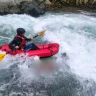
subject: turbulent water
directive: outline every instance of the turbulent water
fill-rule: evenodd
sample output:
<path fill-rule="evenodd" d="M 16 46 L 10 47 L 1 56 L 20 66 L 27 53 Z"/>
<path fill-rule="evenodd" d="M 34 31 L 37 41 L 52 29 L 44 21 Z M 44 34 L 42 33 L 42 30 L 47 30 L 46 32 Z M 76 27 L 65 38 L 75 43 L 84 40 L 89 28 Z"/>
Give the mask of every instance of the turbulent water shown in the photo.
<path fill-rule="evenodd" d="M 28 37 L 33 36 L 39 32 L 46 29 L 47 30 L 44 36 L 39 37 L 33 41 L 36 43 L 51 43 L 55 42 L 60 44 L 60 48 L 59 53 L 52 57 L 45 60 L 45 59 L 41 60 L 37 57 L 33 57 L 29 58 L 26 56 L 22 57 L 17 55 L 18 56 L 13 57 L 9 55 L 6 56 L 2 62 L 0 62 L 0 96 L 95 96 L 96 94 L 96 37 L 96 17 L 92 16 L 88 16 L 81 14 L 66 13 L 54 14 L 47 13 L 47 14 L 38 18 L 34 18 L 27 15 L 12 15 L 0 16 L 0 45 L 10 42 L 16 34 L 16 30 L 18 27 L 22 27 L 26 29 L 26 36 Z M 44 63 L 50 62 L 55 63 L 55 69 L 50 72 L 44 73 L 45 72 L 42 73 L 34 72 L 33 65 L 35 64 L 39 64 L 36 62 L 46 62 Z M 68 54 L 66 55 L 68 56 L 64 56 L 64 53 Z"/>

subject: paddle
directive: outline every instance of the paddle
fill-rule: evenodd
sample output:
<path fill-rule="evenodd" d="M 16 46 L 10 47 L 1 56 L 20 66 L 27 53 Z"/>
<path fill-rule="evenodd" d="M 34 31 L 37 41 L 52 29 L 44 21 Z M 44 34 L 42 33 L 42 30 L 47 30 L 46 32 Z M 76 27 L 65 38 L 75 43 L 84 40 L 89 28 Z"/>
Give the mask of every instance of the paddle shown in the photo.
<path fill-rule="evenodd" d="M 0 63 L 6 55 L 7 54 L 0 54 Z"/>
<path fill-rule="evenodd" d="M 36 35 L 32 38 L 35 38 L 42 35 L 47 31 L 45 30 L 41 32 L 40 32 Z M 0 62 L 3 60 L 7 53 L 5 54 L 0 54 Z"/>
<path fill-rule="evenodd" d="M 35 38 L 42 35 L 47 31 L 45 29 L 44 31 L 40 32 L 36 35 L 32 38 Z"/>

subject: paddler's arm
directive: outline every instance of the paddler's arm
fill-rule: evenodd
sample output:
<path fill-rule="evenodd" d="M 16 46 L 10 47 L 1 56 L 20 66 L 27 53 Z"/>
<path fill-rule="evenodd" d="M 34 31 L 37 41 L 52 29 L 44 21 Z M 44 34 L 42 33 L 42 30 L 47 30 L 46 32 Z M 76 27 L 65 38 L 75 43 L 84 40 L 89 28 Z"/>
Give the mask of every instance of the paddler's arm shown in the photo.
<path fill-rule="evenodd" d="M 15 40 L 16 44 L 15 49 L 19 49 L 21 46 L 22 39 L 20 38 L 16 38 Z"/>
<path fill-rule="evenodd" d="M 9 45 L 9 46 L 12 50 L 20 48 L 22 40 L 23 39 L 18 38 L 14 38 L 14 39 Z"/>
<path fill-rule="evenodd" d="M 23 37 L 27 40 L 25 41 L 29 41 L 33 40 L 32 36 L 31 38 Z"/>

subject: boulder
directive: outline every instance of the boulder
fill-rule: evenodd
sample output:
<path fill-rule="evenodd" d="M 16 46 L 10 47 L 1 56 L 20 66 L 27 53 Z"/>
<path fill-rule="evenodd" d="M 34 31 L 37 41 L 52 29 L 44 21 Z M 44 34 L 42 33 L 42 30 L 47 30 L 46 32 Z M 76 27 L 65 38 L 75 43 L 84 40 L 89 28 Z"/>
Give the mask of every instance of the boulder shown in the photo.
<path fill-rule="evenodd" d="M 15 14 L 13 13 L 17 14 L 21 14 L 25 13 L 35 17 L 37 17 L 45 13 L 45 11 L 39 7 L 40 1 L 38 0 L 1 0 L 0 3 L 0 13 L 1 15 L 10 14 Z"/>
<path fill-rule="evenodd" d="M 39 4 L 38 0 L 36 3 L 36 1 L 26 2 L 28 1 L 23 1 L 18 4 L 16 3 L 17 6 L 20 11 L 20 13 L 25 13 L 35 17 L 39 17 L 41 15 L 45 13 L 45 11 L 38 6 Z"/>

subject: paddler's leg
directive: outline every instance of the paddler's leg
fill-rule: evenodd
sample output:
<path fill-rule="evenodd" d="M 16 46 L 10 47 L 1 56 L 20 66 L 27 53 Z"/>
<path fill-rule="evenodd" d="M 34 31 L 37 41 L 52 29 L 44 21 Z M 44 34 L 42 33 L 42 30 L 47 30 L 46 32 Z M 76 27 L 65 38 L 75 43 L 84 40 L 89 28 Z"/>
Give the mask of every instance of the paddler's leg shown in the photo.
<path fill-rule="evenodd" d="M 31 50 L 38 50 L 39 49 L 34 43 L 30 44 L 32 45 Z"/>
<path fill-rule="evenodd" d="M 30 44 L 28 45 L 23 49 L 26 51 L 31 49 L 32 45 Z"/>
<path fill-rule="evenodd" d="M 32 44 L 27 45 L 24 50 L 26 51 L 29 50 L 35 50 L 39 49 L 34 43 L 30 43 Z"/>

